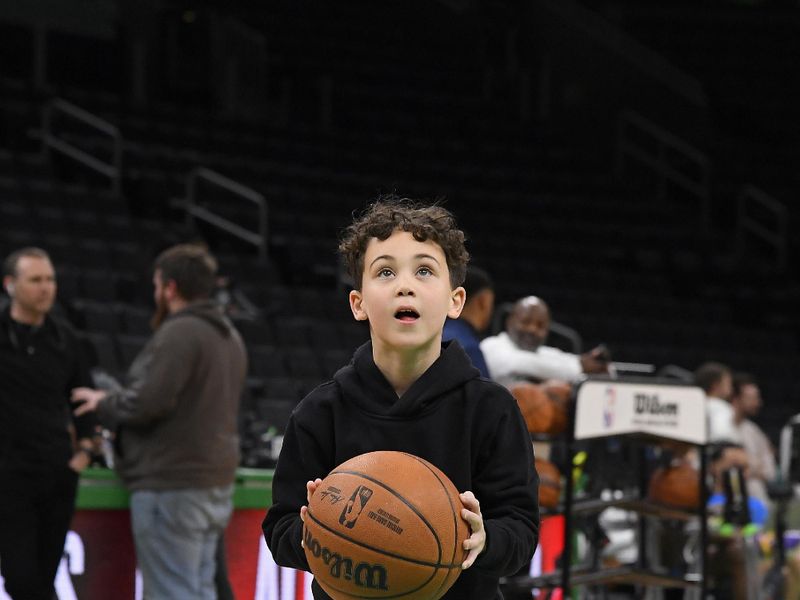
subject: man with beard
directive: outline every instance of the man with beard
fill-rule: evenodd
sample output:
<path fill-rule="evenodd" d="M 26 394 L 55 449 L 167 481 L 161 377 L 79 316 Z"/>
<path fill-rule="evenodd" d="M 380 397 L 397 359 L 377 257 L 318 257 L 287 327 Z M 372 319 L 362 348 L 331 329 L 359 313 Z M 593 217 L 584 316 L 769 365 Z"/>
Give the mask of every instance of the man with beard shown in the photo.
<path fill-rule="evenodd" d="M 753 420 L 759 414 L 762 404 L 762 400 L 759 386 L 755 378 L 747 373 L 737 373 L 733 375 L 731 402 L 734 412 L 734 426 L 738 431 L 740 439 L 747 455 L 748 461 L 747 483 L 750 496 L 757 498 L 766 506 L 770 506 L 770 501 L 767 491 L 767 484 L 775 479 L 777 470 L 773 446 L 762 430 Z"/>
<path fill-rule="evenodd" d="M 29 247 L 14 252 L 5 260 L 3 284 L 11 303 L 0 312 L 0 462 L 0 567 L 8 594 L 16 600 L 51 600 L 54 594 L 53 581 L 64 550 L 65 539 L 73 513 L 78 473 L 90 463 L 94 421 L 92 417 L 71 418 L 69 398 L 71 388 L 91 382 L 87 367 L 81 359 L 80 344 L 73 331 L 67 324 L 50 314 L 57 293 L 54 268 L 47 253 L 41 249 Z"/>
<path fill-rule="evenodd" d="M 116 431 L 115 467 L 131 493 L 130 509 L 137 560 L 143 576 L 144 594 L 149 600 L 184 598 L 214 598 L 215 549 L 232 512 L 233 483 L 239 459 L 237 412 L 247 366 L 245 349 L 239 334 L 210 297 L 215 288 L 216 260 L 202 247 L 181 244 L 165 251 L 155 260 L 153 281 L 156 312 L 153 321 L 155 333 L 130 366 L 125 387 L 121 392 L 109 392 L 77 387 L 72 395 L 77 415 L 96 410 L 101 423 Z"/>
<path fill-rule="evenodd" d="M 516 301 L 506 322 L 506 331 L 483 340 L 480 346 L 486 360 L 491 378 L 505 386 L 521 381 L 563 380 L 571 383 L 579 380 L 584 373 L 607 373 L 609 362 L 606 349 L 599 347 L 580 355 L 571 354 L 545 345 L 551 322 L 550 312 L 546 303 L 538 297 L 529 296 Z"/>

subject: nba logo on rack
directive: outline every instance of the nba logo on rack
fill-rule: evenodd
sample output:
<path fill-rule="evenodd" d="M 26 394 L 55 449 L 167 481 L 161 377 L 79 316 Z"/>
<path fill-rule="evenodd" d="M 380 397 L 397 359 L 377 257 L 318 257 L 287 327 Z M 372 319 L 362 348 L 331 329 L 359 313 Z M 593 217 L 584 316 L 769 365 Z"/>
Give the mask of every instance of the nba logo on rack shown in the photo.
<path fill-rule="evenodd" d="M 615 413 L 616 395 L 616 390 L 612 387 L 607 387 L 605 393 L 603 416 L 603 421 L 606 428 L 612 427 Z"/>
<path fill-rule="evenodd" d="M 339 523 L 350 529 L 354 527 L 357 520 L 363 509 L 373 493 L 371 489 L 360 484 L 354 491 L 351 497 L 344 508 L 339 518 Z"/>

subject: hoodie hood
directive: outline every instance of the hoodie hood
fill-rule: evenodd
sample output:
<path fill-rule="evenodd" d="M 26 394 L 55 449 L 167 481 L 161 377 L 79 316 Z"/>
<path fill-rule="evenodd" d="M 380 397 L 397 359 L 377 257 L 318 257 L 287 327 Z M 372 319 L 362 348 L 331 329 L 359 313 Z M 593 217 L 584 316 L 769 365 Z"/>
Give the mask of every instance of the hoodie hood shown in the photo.
<path fill-rule="evenodd" d="M 201 300 L 190 303 L 183 309 L 169 316 L 164 322 L 188 316 L 193 316 L 201 319 L 207 322 L 217 329 L 224 337 L 229 337 L 233 331 L 233 327 L 230 321 L 224 314 L 220 305 L 213 300 Z"/>
<path fill-rule="evenodd" d="M 393 388 L 374 362 L 371 342 L 367 342 L 356 350 L 351 363 L 334 374 L 334 380 L 338 385 L 345 400 L 354 403 L 363 411 L 387 417 L 400 418 L 412 417 L 428 409 L 444 396 L 473 379 L 478 378 L 480 374 L 457 341 L 443 342 L 441 355 L 399 399 Z"/>

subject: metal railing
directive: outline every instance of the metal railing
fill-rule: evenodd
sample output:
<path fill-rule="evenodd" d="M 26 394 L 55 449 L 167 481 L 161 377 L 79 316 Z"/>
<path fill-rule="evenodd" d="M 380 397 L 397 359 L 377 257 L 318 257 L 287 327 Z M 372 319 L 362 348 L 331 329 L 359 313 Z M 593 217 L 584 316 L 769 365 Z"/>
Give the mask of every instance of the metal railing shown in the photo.
<path fill-rule="evenodd" d="M 618 122 L 616 165 L 617 172 L 620 176 L 626 171 L 628 159 L 632 159 L 650 169 L 657 178 L 658 197 L 663 199 L 667 194 L 668 185 L 675 185 L 691 195 L 699 202 L 703 221 L 708 226 L 710 222 L 711 182 L 711 164 L 707 155 L 678 137 L 637 113 L 626 109 L 620 115 Z M 637 142 L 634 138 L 646 138 L 650 142 L 649 147 Z M 694 175 L 685 168 L 687 164 L 695 170 Z"/>
<path fill-rule="evenodd" d="M 121 133 L 116 126 L 85 110 L 63 99 L 57 98 L 48 102 L 43 108 L 42 133 L 42 153 L 45 159 L 49 159 L 50 150 L 55 150 L 100 173 L 110 179 L 113 193 L 119 194 L 121 190 L 122 160 L 122 154 L 123 146 Z M 55 117 L 59 113 L 81 122 L 111 137 L 112 141 L 112 162 L 105 162 L 59 137 L 53 130 L 53 121 Z"/>
<path fill-rule="evenodd" d="M 679 68 L 648 46 L 638 41 L 632 36 L 594 11 L 573 0 L 538 0 L 537 4 L 551 13 L 559 16 L 562 21 L 618 57 L 620 61 L 632 66 L 645 78 L 658 82 L 693 106 L 706 107 L 709 101 L 702 84 L 697 78 Z"/>
<path fill-rule="evenodd" d="M 205 167 L 197 167 L 191 171 L 187 178 L 186 187 L 186 197 L 182 207 L 186 210 L 188 219 L 198 219 L 210 224 L 242 240 L 257 247 L 259 258 L 265 261 L 268 255 L 267 216 L 267 201 L 263 195 L 255 190 Z M 234 196 L 255 204 L 258 212 L 257 231 L 251 231 L 237 224 L 205 207 L 198 205 L 198 183 L 201 179 L 218 187 L 228 191 Z"/>
<path fill-rule="evenodd" d="M 778 269 L 784 269 L 787 263 L 788 249 L 788 215 L 786 206 L 762 190 L 749 184 L 742 187 L 738 196 L 737 226 L 737 249 L 740 255 L 745 254 L 748 235 L 757 238 L 772 248 L 775 253 L 775 264 Z M 753 207 L 769 215 L 766 223 L 751 213 Z"/>

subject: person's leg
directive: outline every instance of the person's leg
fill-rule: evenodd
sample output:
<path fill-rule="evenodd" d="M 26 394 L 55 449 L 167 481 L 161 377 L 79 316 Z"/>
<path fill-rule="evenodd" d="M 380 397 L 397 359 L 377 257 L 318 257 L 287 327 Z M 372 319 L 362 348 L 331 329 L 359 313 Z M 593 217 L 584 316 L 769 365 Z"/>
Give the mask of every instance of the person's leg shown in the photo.
<path fill-rule="evenodd" d="M 236 600 L 229 580 L 227 568 L 227 558 L 225 548 L 225 537 L 223 532 L 219 537 L 216 548 L 215 559 L 216 570 L 214 579 L 214 583 L 217 594 L 217 600 Z"/>
<path fill-rule="evenodd" d="M 36 479 L 29 477 L 15 477 L 4 473 L 0 482 L 0 571 L 3 575 L 6 591 L 13 599 L 28 600 L 51 600 L 47 586 L 42 584 L 39 568 L 38 533 L 38 521 L 34 506 L 34 499 L 37 494 Z"/>
<path fill-rule="evenodd" d="M 218 596 L 216 588 L 215 579 L 217 567 L 216 558 L 216 550 L 218 541 L 220 537 L 216 530 L 211 529 L 206 531 L 203 537 L 201 557 L 198 572 L 198 600 L 218 600 Z"/>
<path fill-rule="evenodd" d="M 52 584 L 64 553 L 64 544 L 74 511 L 75 496 L 78 482 L 78 475 L 66 466 L 63 470 L 53 472 L 52 485 L 36 502 L 39 526 L 38 533 L 39 567 L 40 580 L 44 583 L 50 582 L 50 593 L 54 592 Z"/>
<path fill-rule="evenodd" d="M 213 581 L 215 570 L 214 555 L 219 534 L 230 515 L 230 499 L 225 507 L 220 508 L 213 490 L 135 491 L 131 496 L 131 516 L 138 563 L 142 572 L 145 598 L 152 600 L 179 598 L 216 598 Z"/>
<path fill-rule="evenodd" d="M 203 500 L 209 520 L 204 545 L 203 558 L 200 569 L 201 598 L 209 600 L 221 599 L 217 582 L 217 576 L 219 568 L 218 550 L 223 547 L 223 566 L 224 582 L 227 586 L 226 593 L 233 597 L 227 578 L 227 570 L 224 565 L 224 546 L 221 546 L 225 529 L 232 513 L 232 505 L 233 485 L 202 490 Z"/>
<path fill-rule="evenodd" d="M 176 492 L 147 490 L 132 492 L 130 503 L 132 526 L 138 565 L 142 573 L 144 596 L 147 600 L 168 600 L 174 598 L 197 598 L 198 571 L 202 549 L 201 526 L 184 528 L 180 504 L 175 497 Z"/>

